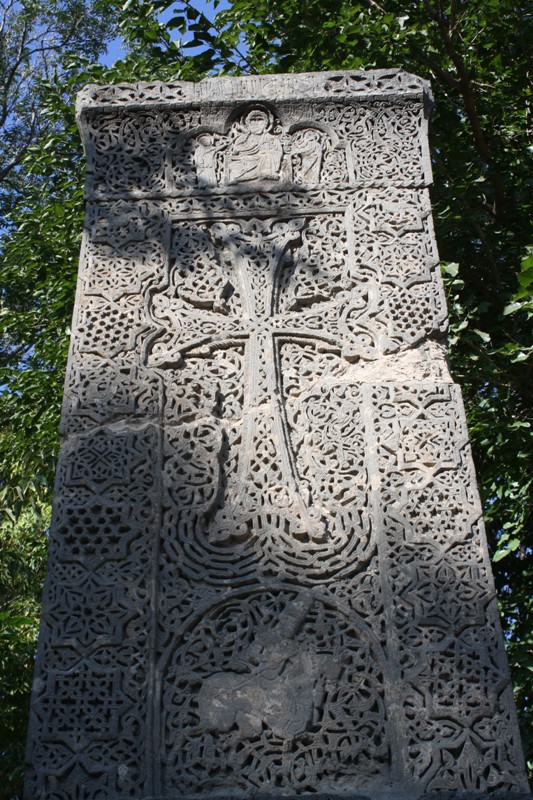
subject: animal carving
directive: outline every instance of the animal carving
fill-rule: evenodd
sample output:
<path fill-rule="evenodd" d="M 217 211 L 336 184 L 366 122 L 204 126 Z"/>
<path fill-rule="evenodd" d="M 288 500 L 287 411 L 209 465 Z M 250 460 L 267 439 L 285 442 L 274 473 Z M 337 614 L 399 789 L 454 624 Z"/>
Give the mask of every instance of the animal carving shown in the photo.
<path fill-rule="evenodd" d="M 243 672 L 232 671 L 212 674 L 204 683 L 197 698 L 201 723 L 207 731 L 226 732 L 235 729 L 237 737 L 242 740 L 258 736 L 265 726 L 282 739 L 291 739 L 309 728 L 322 704 L 329 683 L 334 682 L 340 674 L 341 664 L 330 655 L 313 653 L 307 644 L 294 640 L 314 600 L 310 593 L 301 593 L 285 611 L 274 629 L 260 633 L 246 651 L 245 659 L 237 665 Z"/>

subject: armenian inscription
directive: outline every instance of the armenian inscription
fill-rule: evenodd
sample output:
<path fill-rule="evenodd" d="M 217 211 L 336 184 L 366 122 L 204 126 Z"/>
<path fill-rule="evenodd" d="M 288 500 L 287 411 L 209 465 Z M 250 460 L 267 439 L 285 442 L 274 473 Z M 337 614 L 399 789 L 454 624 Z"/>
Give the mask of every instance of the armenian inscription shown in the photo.
<path fill-rule="evenodd" d="M 384 71 L 209 79 L 202 82 L 85 88 L 78 98 L 78 117 L 87 155 L 86 222 L 65 399 L 47 584 L 29 734 L 27 800 L 210 800 L 314 797 L 359 800 L 519 800 L 529 798 L 460 395 L 447 370 L 446 317 L 428 196 L 430 169 L 426 135 L 430 88 L 415 75 Z"/>

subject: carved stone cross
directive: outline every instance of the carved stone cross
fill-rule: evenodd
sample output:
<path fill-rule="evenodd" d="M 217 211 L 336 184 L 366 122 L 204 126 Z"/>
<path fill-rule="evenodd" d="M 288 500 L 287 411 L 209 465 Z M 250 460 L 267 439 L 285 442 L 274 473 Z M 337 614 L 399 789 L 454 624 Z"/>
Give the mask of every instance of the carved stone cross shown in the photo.
<path fill-rule="evenodd" d="M 313 506 L 313 499 L 302 494 L 291 448 L 288 424 L 283 401 L 283 378 L 281 371 L 280 346 L 289 342 L 318 341 L 322 350 L 342 354 L 351 361 L 357 358 L 357 338 L 348 320 L 362 302 L 348 280 L 333 288 L 331 294 L 336 296 L 328 301 L 307 295 L 305 306 L 295 298 L 288 299 L 289 311 L 281 309 L 282 270 L 298 268 L 293 262 L 293 255 L 302 244 L 302 235 L 308 223 L 306 217 L 275 221 L 255 219 L 212 223 L 207 233 L 216 250 L 220 280 L 213 287 L 211 307 L 205 308 L 205 298 L 188 297 L 177 302 L 159 297 L 157 317 L 176 333 L 164 349 L 155 345 L 150 364 L 178 366 L 186 355 L 210 357 L 216 349 L 237 342 L 246 342 L 244 428 L 239 456 L 239 477 L 237 489 L 209 521 L 209 540 L 220 545 L 247 538 L 251 532 L 260 533 L 264 526 L 282 527 L 290 536 L 303 542 L 325 542 L 328 538 L 328 512 Z M 238 294 L 241 302 L 241 316 L 228 312 L 227 298 L 233 293 Z"/>
<path fill-rule="evenodd" d="M 88 160 L 86 187 L 87 210 L 62 422 L 63 433 L 50 535 L 50 558 L 29 731 L 28 772 L 24 796 L 33 800 L 176 800 L 343 798 L 347 800 L 532 800 L 527 787 L 460 394 L 445 364 L 446 315 L 428 196 L 431 171 L 427 134 L 431 89 L 419 77 L 393 70 L 207 78 L 203 81 L 86 87 L 78 99 L 78 116 Z"/>

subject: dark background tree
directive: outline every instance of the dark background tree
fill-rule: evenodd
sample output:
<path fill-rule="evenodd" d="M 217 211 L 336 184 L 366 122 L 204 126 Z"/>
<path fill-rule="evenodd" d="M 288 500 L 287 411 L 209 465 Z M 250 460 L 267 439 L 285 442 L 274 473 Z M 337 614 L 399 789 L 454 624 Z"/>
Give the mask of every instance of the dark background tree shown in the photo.
<path fill-rule="evenodd" d="M 19 169 L 29 150 L 47 129 L 49 121 L 43 111 L 46 94 L 46 83 L 64 72 L 65 61 L 72 54 L 79 53 L 94 61 L 101 55 L 106 41 L 114 34 L 116 23 L 106 9 L 102 7 L 99 0 L 0 0 L 0 212 L 5 219 L 7 210 L 24 192 L 26 171 Z"/>
<path fill-rule="evenodd" d="M 434 175 L 433 206 L 451 317 L 452 369 L 464 392 L 518 706 L 527 754 L 533 760 L 531 678 L 533 670 L 532 529 L 532 360 L 533 270 L 531 114 L 532 21 L 525 2 L 504 0 L 426 0 L 421 2 L 316 0 L 235 0 L 212 22 L 191 3 L 127 1 L 121 9 L 111 0 L 100 0 L 106 24 L 118 23 L 130 52 L 110 69 L 88 63 L 98 55 L 98 41 L 83 59 L 83 36 L 69 52 L 54 50 L 55 68 L 38 74 L 38 130 L 11 173 L 17 185 L 7 185 L 0 256 L 2 309 L 0 313 L 0 498 L 2 502 L 0 586 L 0 702 L 9 712 L 0 728 L 1 796 L 6 800 L 19 796 L 25 721 L 46 530 L 57 445 L 58 420 L 82 224 L 82 154 L 72 112 L 73 92 L 87 82 L 113 82 L 155 78 L 196 80 L 208 72 L 225 74 L 399 67 L 431 79 L 437 105 L 431 128 Z M 15 157 L 16 148 L 0 150 L 0 165 Z"/>

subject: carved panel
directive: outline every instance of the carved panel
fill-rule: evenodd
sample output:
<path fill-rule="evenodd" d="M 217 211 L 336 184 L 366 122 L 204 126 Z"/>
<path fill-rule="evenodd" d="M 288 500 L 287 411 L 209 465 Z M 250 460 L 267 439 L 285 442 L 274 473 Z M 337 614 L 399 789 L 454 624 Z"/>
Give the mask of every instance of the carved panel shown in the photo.
<path fill-rule="evenodd" d="M 141 82 L 134 85 L 87 86 L 78 95 L 77 107 L 78 113 L 87 108 L 105 109 L 111 107 L 116 111 L 133 103 L 149 107 L 153 105 L 189 103 L 223 99 L 241 102 L 255 96 L 258 100 L 271 100 L 275 98 L 315 98 L 324 96 L 347 97 L 385 95 L 415 96 L 421 99 L 423 92 L 429 93 L 429 83 L 416 76 L 394 68 L 364 72 L 317 73 L 281 75 L 243 76 L 238 81 L 228 78 L 207 79 L 197 84 L 178 82 L 167 84 L 156 82 Z"/>
<path fill-rule="evenodd" d="M 380 503 L 385 536 L 383 542 L 387 575 L 391 590 L 391 609 L 397 647 L 397 662 L 403 690 L 404 731 L 407 769 L 417 783 L 424 782 L 431 791 L 443 790 L 491 792 L 498 790 L 510 792 L 520 789 L 514 758 L 516 735 L 512 733 L 512 702 L 507 670 L 499 639 L 498 613 L 490 580 L 478 499 L 472 489 L 474 478 L 460 400 L 455 386 L 411 384 L 377 388 L 372 393 L 377 444 L 377 462 L 380 478 Z M 495 719 L 499 719 L 506 736 L 497 743 L 493 738 Z M 498 752 L 498 769 L 494 768 L 496 748 Z"/>
<path fill-rule="evenodd" d="M 305 188 L 318 185 L 339 186 L 389 185 L 418 186 L 430 183 L 430 170 L 424 135 L 424 106 L 419 101 L 398 97 L 392 103 L 390 99 L 361 102 L 354 104 L 324 102 L 314 105 L 307 116 L 295 115 L 290 105 L 281 105 L 277 114 L 271 104 L 244 104 L 228 119 L 226 108 L 214 106 L 202 115 L 200 111 L 155 109 L 117 114 L 109 111 L 88 117 L 86 136 L 91 155 L 86 188 L 97 197 L 127 196 L 144 197 L 199 190 L 208 191 L 219 188 L 230 194 L 257 184 L 268 190 L 285 184 Z"/>
<path fill-rule="evenodd" d="M 136 431 L 99 427 L 70 442 L 64 447 L 59 467 L 50 560 L 41 636 L 41 658 L 35 681 L 34 725 L 42 729 L 42 736 L 29 739 L 34 770 L 28 778 L 26 796 L 38 798 L 79 798 L 98 800 L 102 797 L 136 797 L 146 778 L 144 759 L 147 697 L 149 690 L 149 634 L 153 596 L 152 571 L 154 540 L 158 522 L 151 500 L 158 490 L 157 468 L 160 436 L 153 426 Z"/>
<path fill-rule="evenodd" d="M 379 784 L 390 769 L 390 750 L 387 742 L 382 653 L 367 631 L 349 613 L 312 592 L 276 589 L 237 594 L 184 623 L 181 642 L 165 665 L 163 706 L 165 711 L 163 794 L 219 792 L 270 792 L 272 785 L 296 793 L 338 789 Z"/>

